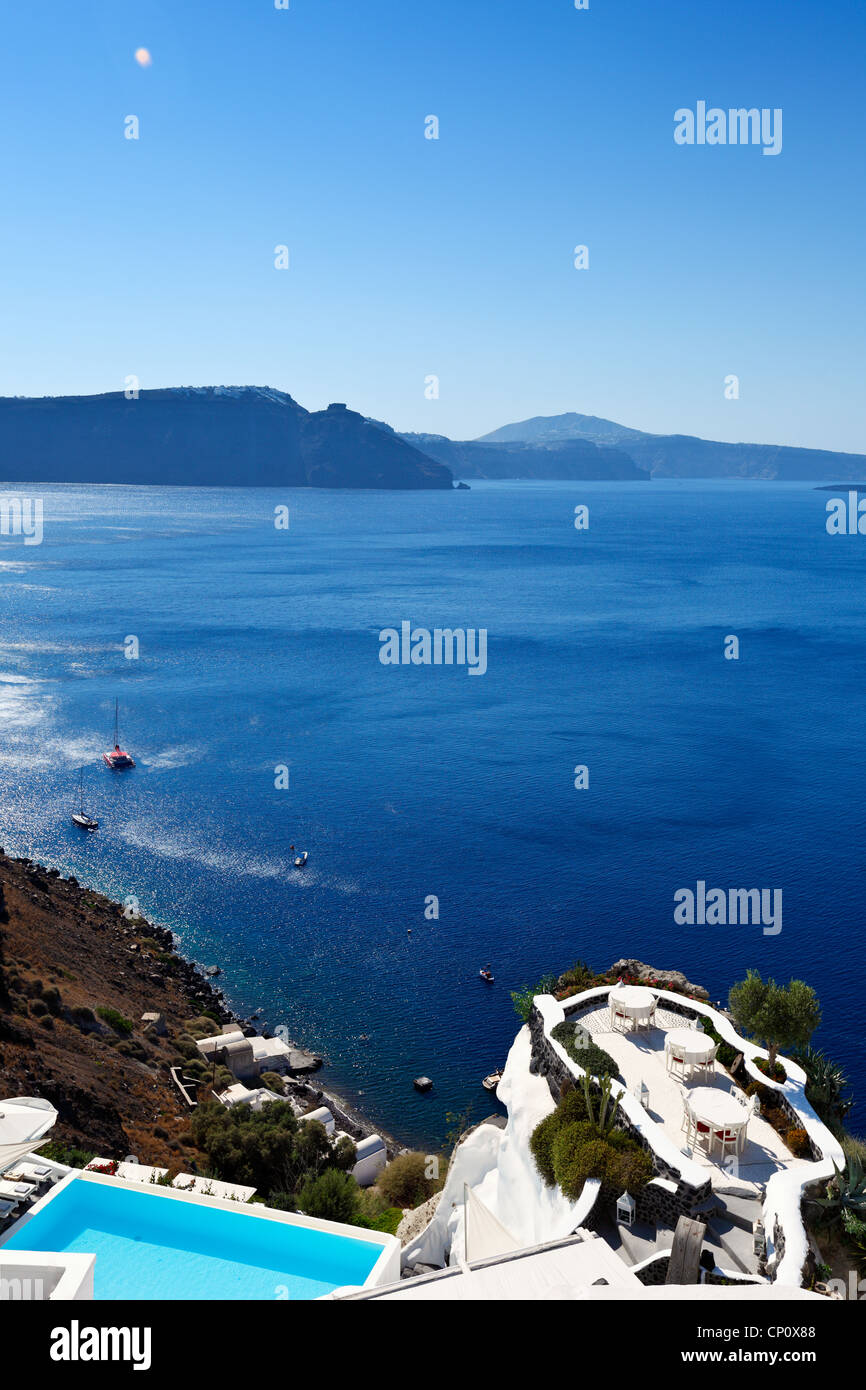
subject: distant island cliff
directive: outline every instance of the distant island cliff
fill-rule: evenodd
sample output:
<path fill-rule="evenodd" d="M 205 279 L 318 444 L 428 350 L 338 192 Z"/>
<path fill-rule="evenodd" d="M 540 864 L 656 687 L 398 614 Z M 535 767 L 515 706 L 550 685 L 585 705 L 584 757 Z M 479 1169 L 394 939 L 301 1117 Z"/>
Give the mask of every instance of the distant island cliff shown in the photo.
<path fill-rule="evenodd" d="M 621 448 L 604 446 L 588 440 L 578 439 L 537 444 L 515 443 L 494 444 L 477 441 L 453 441 L 443 436 L 424 434 L 402 434 L 400 438 L 451 469 L 460 478 L 479 479 L 502 479 L 509 478 L 563 480 L 649 481 L 650 476 Z"/>
<path fill-rule="evenodd" d="M 0 478 L 16 482 L 406 489 L 452 489 L 452 471 L 394 434 L 379 430 L 358 414 L 337 403 L 320 412 L 307 411 L 285 392 L 259 387 L 210 387 L 142 390 L 134 400 L 119 392 L 82 397 L 0 398 Z"/>
<path fill-rule="evenodd" d="M 555 450 L 581 442 L 625 451 L 641 470 L 655 477 L 708 478 L 723 477 L 786 481 L 803 481 L 836 478 L 861 478 L 866 475 L 866 455 L 770 444 L 720 442 L 687 435 L 657 435 L 628 427 L 604 418 L 571 412 L 556 416 L 536 417 L 505 426 L 477 440 L 475 447 Z"/>
<path fill-rule="evenodd" d="M 652 477 L 707 478 L 720 477 L 791 481 L 861 478 L 866 474 L 866 456 L 767 444 L 725 443 L 681 435 L 653 435 L 598 417 L 571 413 L 513 423 L 476 440 L 454 440 L 441 434 L 398 432 L 386 423 L 335 404 L 311 413 L 287 393 L 268 386 L 207 386 L 142 390 L 132 399 L 122 392 L 83 396 L 0 398 L 0 480 L 7 482 L 346 488 L 350 489 L 451 490 L 456 478 L 580 481 L 649 481 Z"/>

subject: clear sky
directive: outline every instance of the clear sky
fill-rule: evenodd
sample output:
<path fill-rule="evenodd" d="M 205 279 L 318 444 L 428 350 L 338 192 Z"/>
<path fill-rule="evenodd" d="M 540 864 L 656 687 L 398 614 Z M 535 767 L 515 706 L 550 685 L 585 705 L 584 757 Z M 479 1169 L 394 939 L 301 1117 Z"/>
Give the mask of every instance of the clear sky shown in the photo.
<path fill-rule="evenodd" d="M 288 391 L 310 409 L 338 400 L 396 426 L 469 438 L 525 416 L 578 410 L 654 431 L 866 451 L 866 279 L 863 110 L 866 11 L 861 0 L 593 0 L 580 12 L 571 0 L 294 0 L 282 11 L 270 0 L 44 0 L 4 7 L 0 129 L 3 187 L 0 395 L 120 390 L 129 373 L 142 385 L 268 384 Z M 755 147 L 675 145 L 674 112 L 701 100 L 720 107 L 783 108 L 783 149 L 775 158 Z M 576 244 L 589 246 L 589 270 L 572 266 Z M 140 140 L 124 139 L 125 116 L 140 118 Z M 423 138 L 427 115 L 440 118 L 439 141 Z M 740 399 L 723 398 L 728 373 L 740 378 Z M 290 247 L 290 269 L 273 268 L 278 244 Z M 439 400 L 425 400 L 425 377 L 440 377 Z M 149 68 L 134 61 L 140 46 L 151 51 Z"/>

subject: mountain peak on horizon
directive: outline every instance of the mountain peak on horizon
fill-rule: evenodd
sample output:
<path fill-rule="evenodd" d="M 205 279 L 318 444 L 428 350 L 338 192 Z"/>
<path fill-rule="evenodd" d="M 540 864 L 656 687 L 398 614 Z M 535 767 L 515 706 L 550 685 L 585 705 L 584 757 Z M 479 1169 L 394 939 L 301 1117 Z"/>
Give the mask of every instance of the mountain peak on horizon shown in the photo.
<path fill-rule="evenodd" d="M 512 442 L 551 443 L 580 438 L 608 445 L 646 437 L 645 432 L 636 430 L 605 418 L 576 412 L 567 412 L 553 416 L 536 416 L 519 422 L 511 423 L 478 438 L 477 443 L 508 443 Z"/>
<path fill-rule="evenodd" d="M 698 436 L 679 434 L 654 434 L 624 426 L 601 417 L 570 412 L 555 416 L 539 416 L 507 425 L 476 440 L 479 447 L 520 444 L 537 449 L 558 449 L 570 442 L 582 441 L 624 450 L 642 470 L 654 477 L 731 477 L 821 481 L 827 479 L 842 481 L 862 476 L 866 456 L 786 445 L 712 441 Z"/>

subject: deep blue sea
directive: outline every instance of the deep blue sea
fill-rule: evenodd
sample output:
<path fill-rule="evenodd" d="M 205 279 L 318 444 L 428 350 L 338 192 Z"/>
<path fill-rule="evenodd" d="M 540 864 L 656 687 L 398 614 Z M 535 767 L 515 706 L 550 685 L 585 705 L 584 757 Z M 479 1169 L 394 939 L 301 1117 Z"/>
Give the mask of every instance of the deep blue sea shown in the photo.
<path fill-rule="evenodd" d="M 720 999 L 748 967 L 814 984 L 825 1011 L 817 1041 L 847 1067 L 860 1103 L 853 1128 L 865 1128 L 863 943 L 866 900 L 865 537 L 828 537 L 824 523 L 827 496 L 806 483 L 659 481 L 638 484 L 476 483 L 469 492 L 387 493 L 99 487 L 44 488 L 44 544 L 0 537 L 0 841 L 118 897 L 135 894 L 146 914 L 176 930 L 186 955 L 222 966 L 228 999 L 328 1058 L 320 1079 L 404 1141 L 430 1146 L 448 1130 L 447 1111 L 481 1119 L 494 1105 L 479 1081 L 504 1058 L 517 1026 L 508 992 L 582 958 L 601 968 L 623 954 L 683 970 Z M 711 887 L 782 888 L 783 932 L 770 938 L 757 926 L 676 926 L 673 893 L 702 879 Z M 380 664 L 378 633 L 401 624 L 487 629 L 489 670 Z M 121 699 L 121 742 L 138 760 L 134 772 L 112 774 L 99 759 L 112 740 L 114 697 Z M 70 824 L 80 765 L 99 833 L 88 838 Z M 305 872 L 293 871 L 289 844 L 310 850 Z M 723 659 L 725 635 L 740 637 L 740 660 Z M 590 506 L 589 530 L 573 529 L 576 504 Z M 274 528 L 274 507 L 290 506 L 290 529 Z M 575 765 L 589 766 L 589 789 L 574 789 Z M 428 1097 L 411 1088 L 421 1072 L 436 1082 Z M 439 897 L 439 921 L 424 919 L 427 895 Z M 289 767 L 289 790 L 275 789 L 277 766 Z M 124 656 L 126 637 L 138 637 L 139 659 Z M 477 973 L 489 961 L 497 978 L 486 986 Z"/>

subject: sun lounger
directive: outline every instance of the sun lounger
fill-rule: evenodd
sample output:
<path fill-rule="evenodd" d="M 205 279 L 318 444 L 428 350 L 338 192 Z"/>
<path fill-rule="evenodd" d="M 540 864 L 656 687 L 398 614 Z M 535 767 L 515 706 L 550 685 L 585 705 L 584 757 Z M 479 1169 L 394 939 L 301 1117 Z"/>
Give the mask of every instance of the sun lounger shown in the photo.
<path fill-rule="evenodd" d="M 35 1183 L 38 1188 L 43 1184 L 64 1175 L 54 1175 L 53 1169 L 48 1168 L 47 1163 L 18 1163 L 18 1166 L 6 1174 L 6 1181 L 13 1183 Z"/>
<path fill-rule="evenodd" d="M 4 1220 L 17 1210 L 18 1202 L 0 1198 L 0 1221 Z"/>
<path fill-rule="evenodd" d="M 0 1199 L 11 1200 L 19 1202 L 33 1196 L 37 1188 L 32 1184 L 21 1182 L 14 1182 L 0 1179 Z"/>
<path fill-rule="evenodd" d="M 21 1163 L 5 1175 L 7 1180 L 30 1182 L 39 1185 L 52 1179 L 53 1171 L 48 1165 Z"/>

